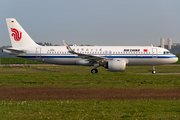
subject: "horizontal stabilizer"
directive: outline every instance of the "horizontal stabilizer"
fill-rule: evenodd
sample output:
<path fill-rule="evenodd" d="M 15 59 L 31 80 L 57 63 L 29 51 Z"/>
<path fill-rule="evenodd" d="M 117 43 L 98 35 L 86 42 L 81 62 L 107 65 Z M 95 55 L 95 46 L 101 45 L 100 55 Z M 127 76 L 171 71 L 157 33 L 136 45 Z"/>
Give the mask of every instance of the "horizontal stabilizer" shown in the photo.
<path fill-rule="evenodd" d="M 2 50 L 7 50 L 11 52 L 12 53 L 18 53 L 16 54 L 22 53 L 26 53 L 26 51 L 17 49 L 11 48 L 6 48 Z"/>

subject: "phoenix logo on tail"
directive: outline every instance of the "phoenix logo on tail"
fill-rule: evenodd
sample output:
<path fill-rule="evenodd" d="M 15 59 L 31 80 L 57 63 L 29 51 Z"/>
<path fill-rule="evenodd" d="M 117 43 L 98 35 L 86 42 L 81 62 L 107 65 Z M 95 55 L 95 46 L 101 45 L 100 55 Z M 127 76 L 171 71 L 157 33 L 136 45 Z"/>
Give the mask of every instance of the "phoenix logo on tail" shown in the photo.
<path fill-rule="evenodd" d="M 11 31 L 14 32 L 10 35 L 15 38 L 13 39 L 16 41 L 20 41 L 20 40 L 22 37 L 22 32 L 21 32 L 14 28 L 11 28 Z"/>

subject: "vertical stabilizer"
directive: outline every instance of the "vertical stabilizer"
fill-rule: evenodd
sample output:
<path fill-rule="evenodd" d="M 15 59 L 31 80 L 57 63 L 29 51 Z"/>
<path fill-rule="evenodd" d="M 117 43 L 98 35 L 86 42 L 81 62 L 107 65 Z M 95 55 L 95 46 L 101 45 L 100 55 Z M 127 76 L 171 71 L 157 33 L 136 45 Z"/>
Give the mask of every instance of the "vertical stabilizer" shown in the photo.
<path fill-rule="evenodd" d="M 21 26 L 16 20 L 17 19 L 11 18 L 6 18 L 7 25 L 11 41 L 12 47 L 17 47 L 15 48 L 20 47 L 34 46 L 38 46 L 31 38 Z"/>

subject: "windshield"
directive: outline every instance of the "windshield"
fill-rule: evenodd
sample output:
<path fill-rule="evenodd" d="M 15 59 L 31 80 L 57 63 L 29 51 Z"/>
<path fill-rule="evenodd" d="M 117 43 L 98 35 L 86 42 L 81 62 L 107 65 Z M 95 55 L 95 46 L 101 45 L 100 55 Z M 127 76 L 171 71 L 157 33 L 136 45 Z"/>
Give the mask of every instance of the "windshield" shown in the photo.
<path fill-rule="evenodd" d="M 164 51 L 164 54 L 172 54 L 168 51 Z"/>

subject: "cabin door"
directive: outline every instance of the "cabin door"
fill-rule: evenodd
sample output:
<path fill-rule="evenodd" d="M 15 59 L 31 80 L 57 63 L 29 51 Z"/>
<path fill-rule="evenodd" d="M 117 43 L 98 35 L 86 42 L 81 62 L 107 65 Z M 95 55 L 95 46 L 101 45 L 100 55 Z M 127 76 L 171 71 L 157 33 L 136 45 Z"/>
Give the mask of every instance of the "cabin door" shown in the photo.
<path fill-rule="evenodd" d="M 112 52 L 113 51 L 109 51 L 109 56 L 111 56 Z"/>
<path fill-rule="evenodd" d="M 37 47 L 39 48 L 36 48 L 36 57 L 41 57 L 41 48 Z"/>
<path fill-rule="evenodd" d="M 106 50 L 105 52 L 105 56 L 107 56 L 108 52 Z"/>
<path fill-rule="evenodd" d="M 152 58 L 157 58 L 157 48 L 152 48 Z"/>

